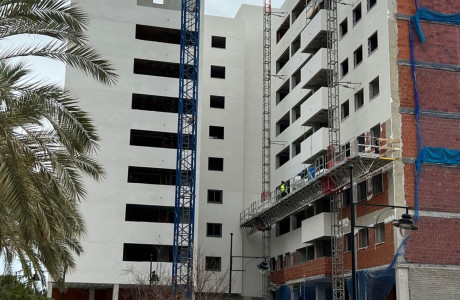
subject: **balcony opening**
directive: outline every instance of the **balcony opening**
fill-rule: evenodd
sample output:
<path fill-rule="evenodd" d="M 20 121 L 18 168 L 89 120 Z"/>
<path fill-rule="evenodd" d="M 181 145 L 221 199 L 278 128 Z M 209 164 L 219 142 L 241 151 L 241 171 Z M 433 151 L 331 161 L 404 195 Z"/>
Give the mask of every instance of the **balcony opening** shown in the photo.
<path fill-rule="evenodd" d="M 290 232 L 290 217 L 286 217 L 277 223 L 277 236 L 280 236 L 289 232 Z"/>
<path fill-rule="evenodd" d="M 173 63 L 167 62 L 139 59 L 135 58 L 134 61 L 134 74 L 146 75 L 153 76 L 164 77 L 175 78 L 179 78 L 180 74 L 180 65 L 177 63 Z"/>
<path fill-rule="evenodd" d="M 285 253 L 284 258 L 285 262 L 285 266 L 288 267 L 292 266 L 292 261 L 291 254 L 292 253 L 289 252 Z"/>
<path fill-rule="evenodd" d="M 137 24 L 136 29 L 135 38 L 141 40 L 151 41 L 156 42 L 172 44 L 176 44 L 180 45 L 181 41 L 181 31 L 178 29 L 173 29 L 161 27 L 142 25 Z"/>
<path fill-rule="evenodd" d="M 359 152 L 364 152 L 366 146 L 365 143 L 365 135 L 363 132 L 363 134 L 357 137 L 358 151 Z"/>
<path fill-rule="evenodd" d="M 351 205 L 350 196 L 350 189 L 345 189 L 344 191 L 343 189 L 342 196 L 342 203 L 343 207 L 346 207 Z"/>
<path fill-rule="evenodd" d="M 367 11 L 369 11 L 376 5 L 377 1 L 378 0 L 367 0 Z"/>
<path fill-rule="evenodd" d="M 351 145 L 350 142 L 346 142 L 342 147 L 342 150 L 345 155 L 345 157 L 350 157 L 351 155 L 351 147 L 350 149 Z"/>
<path fill-rule="evenodd" d="M 209 126 L 209 138 L 212 139 L 224 139 L 224 127 L 218 126 Z"/>
<path fill-rule="evenodd" d="M 374 145 L 378 147 L 375 147 L 374 149 L 375 153 L 380 153 L 379 145 L 380 145 L 379 139 L 381 136 L 381 129 L 380 124 L 378 124 L 376 125 L 370 129 L 371 142 L 373 146 Z"/>
<path fill-rule="evenodd" d="M 207 256 L 205 258 L 205 270 L 208 271 L 220 272 L 221 270 L 221 257 Z"/>
<path fill-rule="evenodd" d="M 356 93 L 355 93 L 354 97 L 355 107 L 355 111 L 362 107 L 364 104 L 364 93 L 362 88 L 361 90 Z"/>
<path fill-rule="evenodd" d="M 293 213 L 292 222 L 292 230 L 294 230 L 302 227 L 302 221 L 306 219 L 306 211 L 307 210 L 303 209 L 302 210 L 294 214 Z"/>
<path fill-rule="evenodd" d="M 348 25 L 347 18 L 346 18 L 340 23 L 339 28 L 340 39 L 341 38 L 348 32 Z"/>
<path fill-rule="evenodd" d="M 345 252 L 351 252 L 352 250 L 352 241 L 353 235 L 350 233 L 346 234 L 345 235 Z"/>
<path fill-rule="evenodd" d="M 130 145 L 137 146 L 155 147 L 162 148 L 166 148 L 177 149 L 177 134 L 175 133 L 160 132 L 152 131 L 141 130 L 131 129 L 130 134 Z"/>
<path fill-rule="evenodd" d="M 283 255 L 278 255 L 277 264 L 277 270 L 282 270 L 283 268 Z"/>
<path fill-rule="evenodd" d="M 175 185 L 176 173 L 176 169 L 166 169 L 156 168 L 140 167 L 128 166 L 128 182 L 131 183 L 154 184 L 161 185 Z"/>
<path fill-rule="evenodd" d="M 368 228 L 363 228 L 359 230 L 359 249 L 366 248 L 369 246 L 369 241 Z"/>
<path fill-rule="evenodd" d="M 358 66 L 362 61 L 363 59 L 363 53 L 362 46 L 361 44 L 354 52 L 354 67 Z"/>
<path fill-rule="evenodd" d="M 310 245 L 312 246 L 307 246 L 306 249 L 306 261 L 314 260 L 315 258 L 315 249 L 314 245 Z"/>
<path fill-rule="evenodd" d="M 226 47 L 226 37 L 214 36 L 212 36 L 211 41 L 211 47 L 216 48 L 225 49 Z"/>
<path fill-rule="evenodd" d="M 313 217 L 315 214 L 315 210 L 313 205 L 309 205 L 311 206 L 307 206 L 306 211 L 306 217 L 307 219 Z"/>
<path fill-rule="evenodd" d="M 222 224 L 220 223 L 207 223 L 206 236 L 209 237 L 222 237 Z"/>
<path fill-rule="evenodd" d="M 276 137 L 288 128 L 290 124 L 289 113 L 286 113 L 276 124 Z"/>
<path fill-rule="evenodd" d="M 353 16 L 353 25 L 354 25 L 360 20 L 362 16 L 361 3 L 359 3 L 353 10 L 352 14 Z"/>
<path fill-rule="evenodd" d="M 330 257 L 332 256 L 331 241 L 329 240 L 318 240 L 315 242 L 316 250 L 316 260 L 317 258 L 326 257 Z"/>
<path fill-rule="evenodd" d="M 292 13 L 292 25 L 298 17 L 302 14 L 302 12 L 306 7 L 306 1 L 304 0 L 299 0 L 295 7 L 293 8 Z"/>
<path fill-rule="evenodd" d="M 342 79 L 346 74 L 347 76 L 349 69 L 348 62 L 348 58 L 346 58 L 340 65 L 340 70 Z"/>
<path fill-rule="evenodd" d="M 295 263 L 298 264 L 302 263 L 307 261 L 307 247 L 302 247 L 304 248 L 297 249 L 295 253 Z"/>
<path fill-rule="evenodd" d="M 222 190 L 218 190 L 208 189 L 207 194 L 207 202 L 209 203 L 218 204 L 222 204 L 223 202 L 223 192 Z"/>
<path fill-rule="evenodd" d="M 285 20 L 281 25 L 277 31 L 276 34 L 276 43 L 278 43 L 287 32 L 289 30 L 290 26 L 290 16 L 288 15 Z"/>
<path fill-rule="evenodd" d="M 301 45 L 301 41 L 300 34 L 291 44 L 291 57 L 300 49 Z"/>
<path fill-rule="evenodd" d="M 385 243 L 385 225 L 382 221 L 382 223 L 376 224 L 375 233 L 375 244 Z"/>
<path fill-rule="evenodd" d="M 289 60 L 289 49 L 286 49 L 284 53 L 279 57 L 276 63 L 276 73 L 278 73 L 284 66 Z"/>
<path fill-rule="evenodd" d="M 345 101 L 345 102 L 341 104 L 341 120 L 343 120 L 349 116 L 349 100 Z"/>
<path fill-rule="evenodd" d="M 138 222 L 168 223 L 174 223 L 175 206 L 162 206 L 144 205 L 130 204 L 126 204 L 125 221 Z"/>
<path fill-rule="evenodd" d="M 292 158 L 296 156 L 301 153 L 301 143 L 308 138 L 308 135 L 306 134 L 302 134 L 300 137 L 295 140 L 292 144 Z"/>
<path fill-rule="evenodd" d="M 137 244 L 125 243 L 123 246 L 123 261 L 144 262 L 148 262 L 152 259 L 153 262 L 173 262 L 172 255 L 172 246 L 163 245 L 145 244 Z"/>
<path fill-rule="evenodd" d="M 369 55 L 375 51 L 378 47 L 378 35 L 376 31 L 372 36 L 368 38 L 368 55 Z"/>
<path fill-rule="evenodd" d="M 357 184 L 357 197 L 358 202 L 363 201 L 367 199 L 367 180 L 365 180 Z"/>
<path fill-rule="evenodd" d="M 225 79 L 225 70 L 226 68 L 222 66 L 217 66 L 211 65 L 211 72 L 210 74 L 211 78 Z"/>
<path fill-rule="evenodd" d="M 225 97 L 221 96 L 210 95 L 210 106 L 211 108 L 215 108 L 224 109 L 225 107 Z"/>
<path fill-rule="evenodd" d="M 224 158 L 210 157 L 208 159 L 208 170 L 213 171 L 223 171 L 224 167 Z"/>
<path fill-rule="evenodd" d="M 379 87 L 379 77 L 377 76 L 376 78 L 372 80 L 369 84 L 369 99 L 371 100 L 379 95 L 380 88 Z"/>
<path fill-rule="evenodd" d="M 327 198 L 323 198 L 315 202 L 315 208 L 316 212 L 315 213 L 316 215 L 327 212 L 330 212 L 330 200 Z"/>
<path fill-rule="evenodd" d="M 372 189 L 373 195 L 375 195 L 383 193 L 383 174 L 381 173 L 372 177 Z"/>
<path fill-rule="evenodd" d="M 290 91 L 289 88 L 290 85 L 289 78 L 278 90 L 276 94 L 276 103 L 277 105 L 288 95 Z"/>
<path fill-rule="evenodd" d="M 154 111 L 170 113 L 178 113 L 178 99 L 173 97 L 168 97 L 152 95 L 138 94 L 132 94 L 132 109 L 139 110 Z"/>
<path fill-rule="evenodd" d="M 301 81 L 301 69 L 299 68 L 291 77 L 291 90 L 295 88 Z"/>
<path fill-rule="evenodd" d="M 289 146 L 288 146 L 279 153 L 276 156 L 276 168 L 278 168 L 285 164 L 285 163 L 289 161 Z"/>

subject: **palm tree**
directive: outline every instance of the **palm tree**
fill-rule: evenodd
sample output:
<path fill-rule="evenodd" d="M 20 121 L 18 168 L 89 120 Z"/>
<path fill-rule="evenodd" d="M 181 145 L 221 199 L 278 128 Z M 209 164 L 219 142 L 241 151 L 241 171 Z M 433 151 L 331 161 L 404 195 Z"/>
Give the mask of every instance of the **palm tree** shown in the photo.
<path fill-rule="evenodd" d="M 89 20 L 83 11 L 66 0 L 0 0 L 0 40 L 19 35 L 31 35 L 47 37 L 51 41 L 45 44 L 27 45 L 0 50 L 0 257 L 8 265 L 19 259 L 26 277 L 36 271 L 44 281 L 44 268 L 54 278 L 60 278 L 64 270 L 72 270 L 75 266 L 74 256 L 83 253 L 79 242 L 85 231 L 84 221 L 78 209 L 78 202 L 85 198 L 84 175 L 99 181 L 103 175 L 103 168 L 91 157 L 98 148 L 97 143 L 99 139 L 94 126 L 86 113 L 78 107 L 77 100 L 58 85 L 30 80 L 30 71 L 24 61 L 18 62 L 13 58 L 44 57 L 60 61 L 82 71 L 101 83 L 110 85 L 115 83 L 117 76 L 112 66 L 87 44 L 86 29 Z"/>

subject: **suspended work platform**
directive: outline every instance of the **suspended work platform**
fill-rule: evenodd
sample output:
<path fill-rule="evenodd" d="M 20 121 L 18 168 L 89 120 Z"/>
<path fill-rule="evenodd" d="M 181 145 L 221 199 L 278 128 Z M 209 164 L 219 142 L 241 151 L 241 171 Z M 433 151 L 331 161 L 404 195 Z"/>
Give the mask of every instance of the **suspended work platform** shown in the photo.
<path fill-rule="evenodd" d="M 378 170 L 398 159 L 400 155 L 399 140 L 364 137 L 360 136 L 347 143 L 342 152 L 336 156 L 334 161 L 326 161 L 325 157 L 320 157 L 311 166 L 307 168 L 299 175 L 286 181 L 287 192 L 284 196 L 278 189 L 268 194 L 262 195 L 261 201 L 257 201 L 240 213 L 240 226 L 246 231 L 263 230 L 270 226 L 321 198 L 334 192 L 340 192 L 349 182 L 349 166 L 354 165 L 353 173 L 355 182 L 361 178 Z"/>

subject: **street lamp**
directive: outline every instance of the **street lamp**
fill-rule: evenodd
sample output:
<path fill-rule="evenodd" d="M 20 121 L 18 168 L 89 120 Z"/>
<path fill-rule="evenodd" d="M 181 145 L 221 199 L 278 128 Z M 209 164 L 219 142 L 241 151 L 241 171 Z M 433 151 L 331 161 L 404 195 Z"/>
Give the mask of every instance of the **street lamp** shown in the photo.
<path fill-rule="evenodd" d="M 241 272 L 246 271 L 245 269 L 239 270 L 234 270 L 233 267 L 233 258 L 247 258 L 251 260 L 254 259 L 259 259 L 263 258 L 265 260 L 258 264 L 257 263 L 257 267 L 261 273 L 265 273 L 270 271 L 270 267 L 266 257 L 254 256 L 233 256 L 233 233 L 230 233 L 231 240 L 230 241 L 230 252 L 229 283 L 228 300 L 232 299 L 231 298 L 232 288 L 232 272 L 236 271 L 240 271 Z"/>
<path fill-rule="evenodd" d="M 351 243 L 352 269 L 352 300 L 357 300 L 357 293 L 358 289 L 356 277 L 356 262 L 355 239 L 354 233 L 355 227 L 368 228 L 375 228 L 375 226 L 359 226 L 355 224 L 355 204 L 353 198 L 353 165 L 350 165 L 349 168 L 350 172 L 349 176 L 350 180 L 350 190 L 349 188 L 350 196 L 351 224 L 351 236 L 352 234 Z M 399 228 L 401 234 L 405 239 L 412 230 L 417 230 L 418 228 L 414 223 L 411 216 L 408 214 L 409 207 L 405 206 L 387 205 L 374 204 L 364 203 L 355 203 L 358 205 L 378 207 L 395 208 L 402 208 L 406 209 L 406 213 L 402 215 L 400 219 L 393 222 L 394 226 Z"/>

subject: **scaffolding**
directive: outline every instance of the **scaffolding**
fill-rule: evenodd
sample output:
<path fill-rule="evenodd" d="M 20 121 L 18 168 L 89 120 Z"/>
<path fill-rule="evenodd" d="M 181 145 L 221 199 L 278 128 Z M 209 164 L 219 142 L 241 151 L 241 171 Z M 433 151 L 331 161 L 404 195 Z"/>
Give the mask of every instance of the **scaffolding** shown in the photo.
<path fill-rule="evenodd" d="M 262 201 L 264 201 L 266 196 L 270 194 L 271 184 L 271 159 L 270 154 L 271 132 L 270 128 L 271 116 L 271 11 L 271 0 L 264 0 L 263 15 L 263 130 L 262 177 Z M 262 255 L 266 261 L 270 255 L 270 227 L 262 228 Z M 263 299 L 269 299 L 270 284 L 269 279 L 269 274 L 263 274 L 262 293 Z"/>
<path fill-rule="evenodd" d="M 179 88 L 178 123 L 176 171 L 175 204 L 172 280 L 173 292 L 178 295 L 185 294 L 188 300 L 193 298 L 193 288 L 192 281 L 195 199 L 196 164 L 198 88 L 199 54 L 200 12 L 200 0 L 182 0 L 180 69 Z"/>

